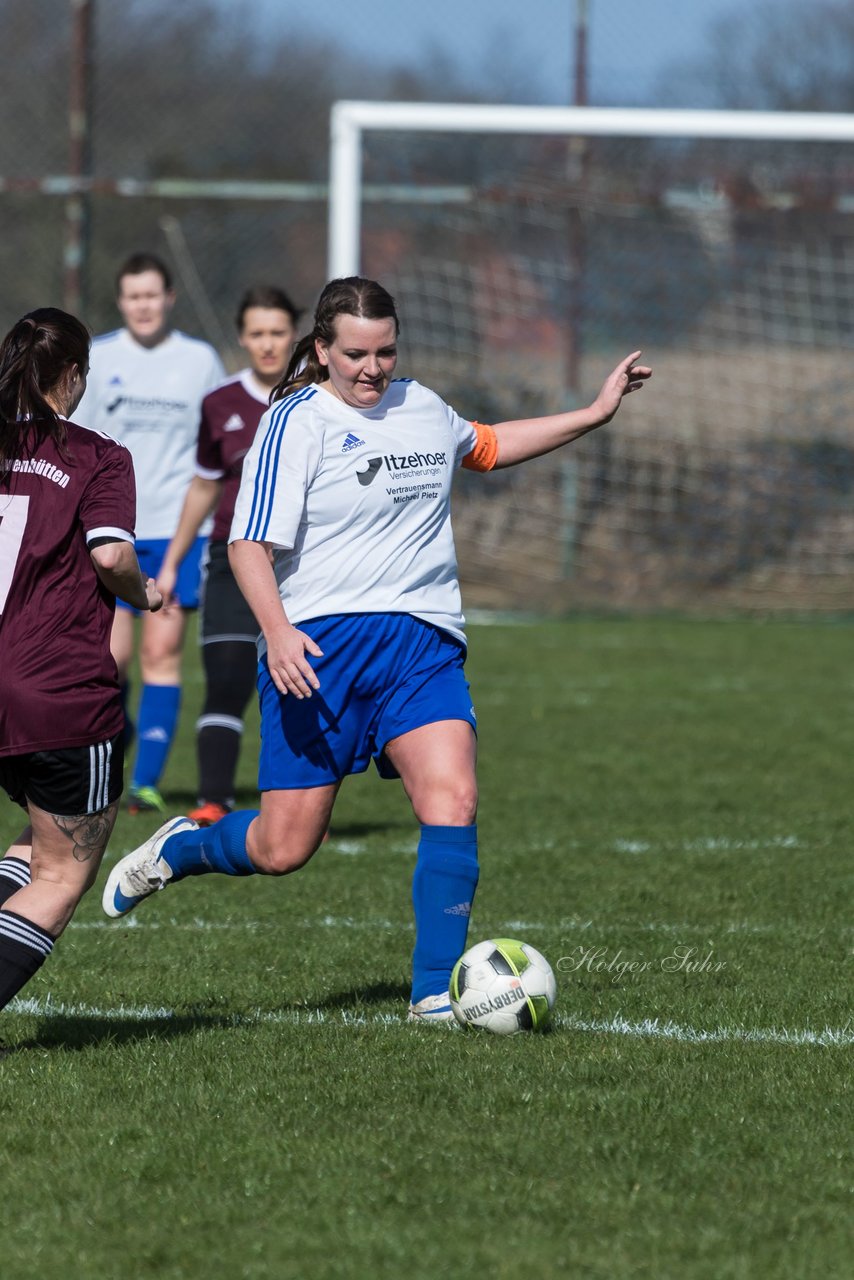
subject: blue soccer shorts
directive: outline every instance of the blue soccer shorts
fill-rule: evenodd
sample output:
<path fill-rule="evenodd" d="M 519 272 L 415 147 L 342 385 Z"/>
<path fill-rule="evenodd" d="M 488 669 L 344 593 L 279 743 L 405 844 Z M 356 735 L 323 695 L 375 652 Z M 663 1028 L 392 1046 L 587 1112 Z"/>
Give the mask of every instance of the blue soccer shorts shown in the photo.
<path fill-rule="evenodd" d="M 202 557 L 208 541 L 206 535 L 196 539 L 188 551 L 179 568 L 175 586 L 175 594 L 181 608 L 192 609 L 198 608 L 200 594 Z M 156 579 L 160 571 L 170 539 L 140 539 L 134 545 L 143 576 Z M 141 611 L 121 600 L 117 600 L 117 608 L 126 610 L 138 616 Z"/>
<path fill-rule="evenodd" d="M 465 646 L 450 634 L 409 614 L 358 614 L 328 616 L 298 624 L 323 649 L 323 658 L 307 656 L 322 686 L 305 700 L 278 693 L 263 657 L 259 663 L 258 686 L 261 714 L 261 742 L 258 786 L 261 791 L 310 788 L 336 782 L 351 774 L 365 772 L 373 757 L 382 778 L 399 776 L 383 752 L 387 742 L 411 730 L 442 720 L 463 720 L 476 729 L 476 718 L 464 672 Z"/>

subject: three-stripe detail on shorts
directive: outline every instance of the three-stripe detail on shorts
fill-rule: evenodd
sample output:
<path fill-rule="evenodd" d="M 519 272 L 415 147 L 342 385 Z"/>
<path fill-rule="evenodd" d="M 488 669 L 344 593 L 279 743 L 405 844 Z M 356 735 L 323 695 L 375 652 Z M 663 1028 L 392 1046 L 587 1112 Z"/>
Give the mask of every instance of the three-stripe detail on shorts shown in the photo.
<path fill-rule="evenodd" d="M 90 764 L 90 784 L 86 812 L 94 813 L 106 808 L 109 802 L 110 769 L 112 752 L 112 742 L 106 742 L 90 746 L 89 750 Z"/>

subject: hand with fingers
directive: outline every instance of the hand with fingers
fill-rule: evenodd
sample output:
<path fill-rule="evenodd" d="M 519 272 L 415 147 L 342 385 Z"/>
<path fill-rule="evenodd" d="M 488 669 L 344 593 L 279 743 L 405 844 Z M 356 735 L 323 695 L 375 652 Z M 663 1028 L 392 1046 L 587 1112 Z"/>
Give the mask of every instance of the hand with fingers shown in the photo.
<path fill-rule="evenodd" d="M 174 593 L 177 577 L 177 571 L 165 562 L 161 567 L 156 580 L 156 586 L 162 598 L 163 609 L 167 613 L 177 602 Z"/>
<path fill-rule="evenodd" d="M 625 357 L 608 376 L 602 386 L 594 403 L 597 414 L 601 414 L 602 422 L 609 422 L 617 411 L 624 396 L 643 387 L 644 382 L 652 376 L 652 368 L 635 363 L 642 353 L 638 350 Z"/>
<path fill-rule="evenodd" d="M 311 637 L 287 623 L 284 628 L 273 636 L 267 636 L 267 661 L 271 676 L 276 687 L 283 695 L 292 694 L 298 699 L 310 698 L 313 691 L 320 689 L 320 682 L 306 656 L 323 657 L 323 652 Z"/>
<path fill-rule="evenodd" d="M 154 579 L 147 577 L 145 583 L 146 596 L 148 604 L 148 610 L 151 612 L 156 612 L 160 610 L 164 603 L 164 598 Z"/>

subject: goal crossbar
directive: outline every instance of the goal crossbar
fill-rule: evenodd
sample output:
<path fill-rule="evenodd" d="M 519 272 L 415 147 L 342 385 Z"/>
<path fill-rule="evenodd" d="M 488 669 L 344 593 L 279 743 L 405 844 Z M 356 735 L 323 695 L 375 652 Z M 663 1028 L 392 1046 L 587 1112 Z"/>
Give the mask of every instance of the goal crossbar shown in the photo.
<path fill-rule="evenodd" d="M 340 100 L 332 106 L 330 126 L 330 174 L 328 240 L 328 273 L 330 278 L 358 274 L 360 265 L 363 136 L 366 131 L 485 133 L 631 137 L 692 137 L 786 141 L 854 142 L 854 114 L 645 108 L 547 107 L 515 105 L 387 102 Z"/>

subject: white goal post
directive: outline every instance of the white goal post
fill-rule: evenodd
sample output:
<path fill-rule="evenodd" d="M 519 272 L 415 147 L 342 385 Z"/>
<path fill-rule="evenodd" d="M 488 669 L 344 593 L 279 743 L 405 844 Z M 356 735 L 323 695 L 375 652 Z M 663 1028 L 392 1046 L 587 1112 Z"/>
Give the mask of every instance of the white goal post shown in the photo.
<path fill-rule="evenodd" d="M 608 429 L 525 467 L 458 481 L 454 525 L 468 603 L 553 610 L 586 607 L 854 611 L 854 163 L 854 114 L 838 114 L 340 101 L 332 109 L 327 276 L 368 275 L 382 280 L 402 307 L 401 370 L 433 387 L 464 416 L 488 422 L 554 412 L 592 400 L 615 359 L 640 347 L 655 370 L 653 380 Z"/>
<path fill-rule="evenodd" d="M 360 266 L 361 189 L 363 135 L 368 131 L 506 134 L 548 134 L 575 137 L 656 137 L 746 139 L 761 141 L 854 141 L 854 114 L 715 110 L 577 107 L 546 107 L 511 105 L 388 102 L 341 100 L 333 104 L 330 122 L 330 157 L 328 278 L 358 274 Z"/>

